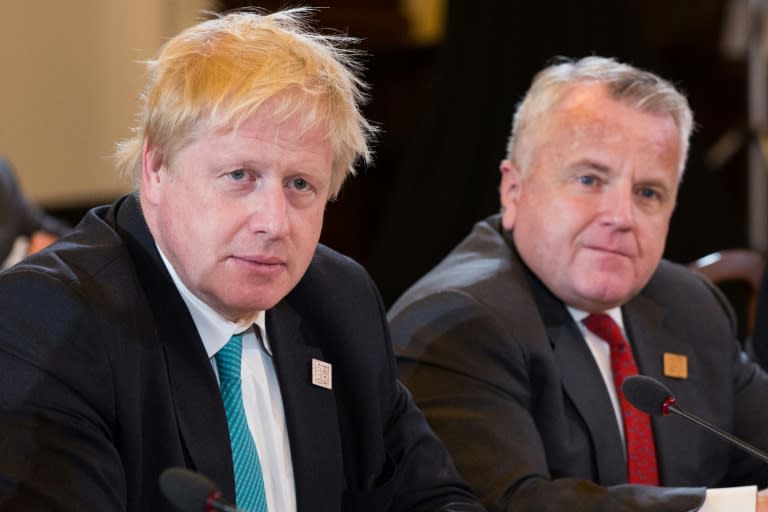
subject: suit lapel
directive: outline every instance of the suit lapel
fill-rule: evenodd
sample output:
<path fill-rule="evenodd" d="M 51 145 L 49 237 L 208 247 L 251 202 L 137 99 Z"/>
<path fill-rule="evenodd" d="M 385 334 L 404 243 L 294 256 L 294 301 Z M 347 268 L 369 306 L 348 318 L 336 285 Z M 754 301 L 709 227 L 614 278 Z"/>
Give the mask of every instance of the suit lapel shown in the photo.
<path fill-rule="evenodd" d="M 135 262 L 138 274 L 155 321 L 157 337 L 163 347 L 168 373 L 169 383 L 156 382 L 158 390 L 169 384 L 181 437 L 192 467 L 215 482 L 227 499 L 235 499 L 234 478 L 226 417 L 217 382 L 211 365 L 191 316 L 164 266 L 140 211 L 137 199 L 129 195 L 118 211 L 118 226 Z"/>
<path fill-rule="evenodd" d="M 228 427 L 219 389 L 209 361 L 191 317 L 187 323 L 192 328 L 179 328 L 179 324 L 159 326 L 158 333 L 164 345 L 170 382 L 180 433 L 194 468 L 215 482 L 227 498 L 234 501 L 234 477 Z"/>
<path fill-rule="evenodd" d="M 554 357 L 560 371 L 565 394 L 569 397 L 588 430 L 593 443 L 593 453 L 597 469 L 597 482 L 603 485 L 614 485 L 626 482 L 626 465 L 620 432 L 605 384 L 593 356 L 580 332 L 562 303 L 551 294 L 536 277 L 528 273 L 529 284 L 554 352 Z"/>
<path fill-rule="evenodd" d="M 696 355 L 689 350 L 692 345 L 674 334 L 665 324 L 664 312 L 656 303 L 644 295 L 640 295 L 623 307 L 623 318 L 640 373 L 656 379 L 668 386 L 672 384 L 670 378 L 664 376 L 663 361 L 664 351 L 688 357 L 689 366 L 695 366 Z M 685 467 L 692 459 L 689 453 L 692 437 L 698 435 L 697 428 L 676 417 L 662 417 L 656 416 L 651 418 L 656 446 L 657 461 L 662 482 L 665 475 L 686 474 L 695 474 L 696 468 Z M 676 391 L 676 396 L 683 403 L 689 403 L 684 384 L 680 392 Z M 682 381 L 677 381 L 678 387 Z"/>
<path fill-rule="evenodd" d="M 298 511 L 338 511 L 343 507 L 337 489 L 344 489 L 342 451 L 336 400 L 334 391 L 312 384 L 312 359 L 331 363 L 319 346 L 308 344 L 314 333 L 302 330 L 308 327 L 302 324 L 302 318 L 291 305 L 284 301 L 267 313 L 267 329 L 281 391 L 291 450 Z"/>
<path fill-rule="evenodd" d="M 560 369 L 565 391 L 586 425 L 593 443 L 593 450 L 597 471 L 598 482 L 603 485 L 615 485 L 627 482 L 626 465 L 620 433 L 609 395 L 606 390 L 604 382 L 591 353 L 578 332 L 574 334 L 571 329 L 547 329 L 554 346 L 554 355 Z"/>
<path fill-rule="evenodd" d="M 639 296 L 625 305 L 622 309 L 623 320 L 632 348 L 638 368 L 640 374 L 647 375 L 658 379 L 663 376 L 662 357 L 663 351 L 662 347 L 673 347 L 680 343 L 664 326 L 663 321 L 664 317 L 663 312 L 651 301 L 643 296 Z"/>

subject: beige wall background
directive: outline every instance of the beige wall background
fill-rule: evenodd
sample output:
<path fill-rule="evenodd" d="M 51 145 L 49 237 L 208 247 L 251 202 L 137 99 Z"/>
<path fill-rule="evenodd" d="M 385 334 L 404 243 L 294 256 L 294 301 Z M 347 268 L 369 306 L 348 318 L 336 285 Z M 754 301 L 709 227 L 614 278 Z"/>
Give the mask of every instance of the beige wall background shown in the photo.
<path fill-rule="evenodd" d="M 144 81 L 144 68 L 140 61 L 150 58 L 167 38 L 200 18 L 209 3 L 203 0 L 37 0 L 30 2 L 0 0 L 0 154 L 11 160 L 17 171 L 25 194 L 46 207 L 62 207 L 108 200 L 131 189 L 130 183 L 113 170 L 110 157 L 116 141 L 129 136 L 134 120 L 137 98 Z"/>

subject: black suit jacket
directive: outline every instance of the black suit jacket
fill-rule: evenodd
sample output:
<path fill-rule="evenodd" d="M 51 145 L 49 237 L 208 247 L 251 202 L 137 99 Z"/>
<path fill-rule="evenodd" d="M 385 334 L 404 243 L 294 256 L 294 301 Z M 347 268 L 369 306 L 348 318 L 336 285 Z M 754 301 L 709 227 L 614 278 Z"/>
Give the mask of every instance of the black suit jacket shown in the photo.
<path fill-rule="evenodd" d="M 158 474 L 170 466 L 187 466 L 211 478 L 231 500 L 235 493 L 225 413 L 212 367 L 189 313 L 161 261 L 134 195 L 90 212 L 72 234 L 0 276 L 0 456 L 0 508 L 12 510 L 111 510 L 148 511 L 169 509 L 157 485 Z M 266 323 L 284 404 L 299 511 L 399 510 L 479 510 L 466 486 L 458 478 L 446 452 L 397 380 L 383 308 L 369 276 L 353 261 L 321 246 L 301 282 L 285 299 L 267 313 Z M 310 384 L 312 357 L 332 364 L 333 391 Z"/>
<path fill-rule="evenodd" d="M 477 224 L 471 234 L 438 265 L 400 298 L 390 311 L 391 329 L 402 377 L 435 430 L 449 448 L 460 471 L 490 509 L 556 511 L 693 510 L 700 505 L 705 487 L 758 483 L 764 485 L 768 477 L 765 466 L 678 417 L 657 417 L 652 420 L 662 488 L 626 484 L 626 469 L 620 435 L 606 387 L 592 355 L 567 310 L 522 263 L 508 233 L 501 233 L 498 216 Z M 768 394 L 768 377 L 740 353 L 731 311 L 721 294 L 703 278 L 664 260 L 645 289 L 621 309 L 640 371 L 665 383 L 684 407 L 762 448 L 768 448 L 768 409 L 762 404 Z M 664 352 L 687 356 L 689 373 L 687 380 L 665 377 L 662 361 Z"/>

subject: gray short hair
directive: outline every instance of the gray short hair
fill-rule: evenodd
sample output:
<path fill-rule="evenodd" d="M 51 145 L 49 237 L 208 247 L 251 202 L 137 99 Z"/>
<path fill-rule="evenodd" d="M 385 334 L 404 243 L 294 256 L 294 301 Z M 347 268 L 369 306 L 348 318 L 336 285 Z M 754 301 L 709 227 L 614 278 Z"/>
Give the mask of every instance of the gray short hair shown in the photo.
<path fill-rule="evenodd" d="M 605 57 L 591 56 L 576 60 L 560 59 L 555 63 L 536 74 L 529 89 L 515 114 L 511 133 L 507 147 L 507 158 L 523 169 L 527 166 L 532 148 L 526 146 L 524 140 L 531 127 L 542 119 L 546 113 L 566 92 L 579 83 L 592 82 L 605 84 L 610 94 L 615 100 L 644 112 L 671 115 L 680 133 L 681 158 L 678 176 L 682 177 L 685 166 L 693 124 L 693 115 L 686 98 L 673 84 L 650 72 Z"/>

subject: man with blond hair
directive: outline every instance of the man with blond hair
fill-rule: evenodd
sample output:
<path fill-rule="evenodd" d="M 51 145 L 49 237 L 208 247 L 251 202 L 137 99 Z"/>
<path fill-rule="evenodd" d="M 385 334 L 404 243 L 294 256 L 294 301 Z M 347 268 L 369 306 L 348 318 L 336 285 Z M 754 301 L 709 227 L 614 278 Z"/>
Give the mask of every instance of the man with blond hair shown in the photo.
<path fill-rule="evenodd" d="M 681 419 L 648 416 L 633 408 L 621 391 L 625 377 L 640 373 L 662 380 L 683 406 L 757 446 L 768 449 L 768 410 L 762 404 L 768 393 L 768 375 L 744 357 L 737 340 L 732 312 L 723 296 L 702 277 L 661 258 L 685 163 L 693 118 L 686 99 L 670 83 L 653 74 L 605 57 L 558 62 L 538 73 L 516 114 L 506 157 L 501 164 L 501 213 L 479 222 L 465 240 L 395 303 L 389 314 L 402 379 L 453 456 L 459 470 L 490 509 L 510 511 L 691 511 L 703 506 L 710 512 L 718 501 L 730 512 L 755 510 L 756 487 L 768 484 L 768 466 Z M 738 490 L 714 489 L 746 485 Z"/>
<path fill-rule="evenodd" d="M 326 202 L 337 194 L 358 157 L 368 160 L 371 128 L 359 111 L 362 86 L 344 37 L 320 35 L 307 28 L 308 10 L 295 9 L 268 15 L 253 11 L 234 12 L 201 22 L 169 40 L 151 62 L 135 136 L 118 146 L 117 167 L 136 178 L 137 192 L 88 213 L 74 232 L 0 276 L 0 510 L 169 510 L 157 479 L 169 467 L 189 468 L 209 478 L 238 509 L 252 512 L 335 511 L 482 510 L 456 473 L 447 454 L 396 377 L 385 316 L 375 287 L 360 265 L 318 244 Z M 193 499 L 195 492 L 182 486 L 168 491 L 178 500 Z M 210 509 L 203 496 L 190 509 Z"/>

